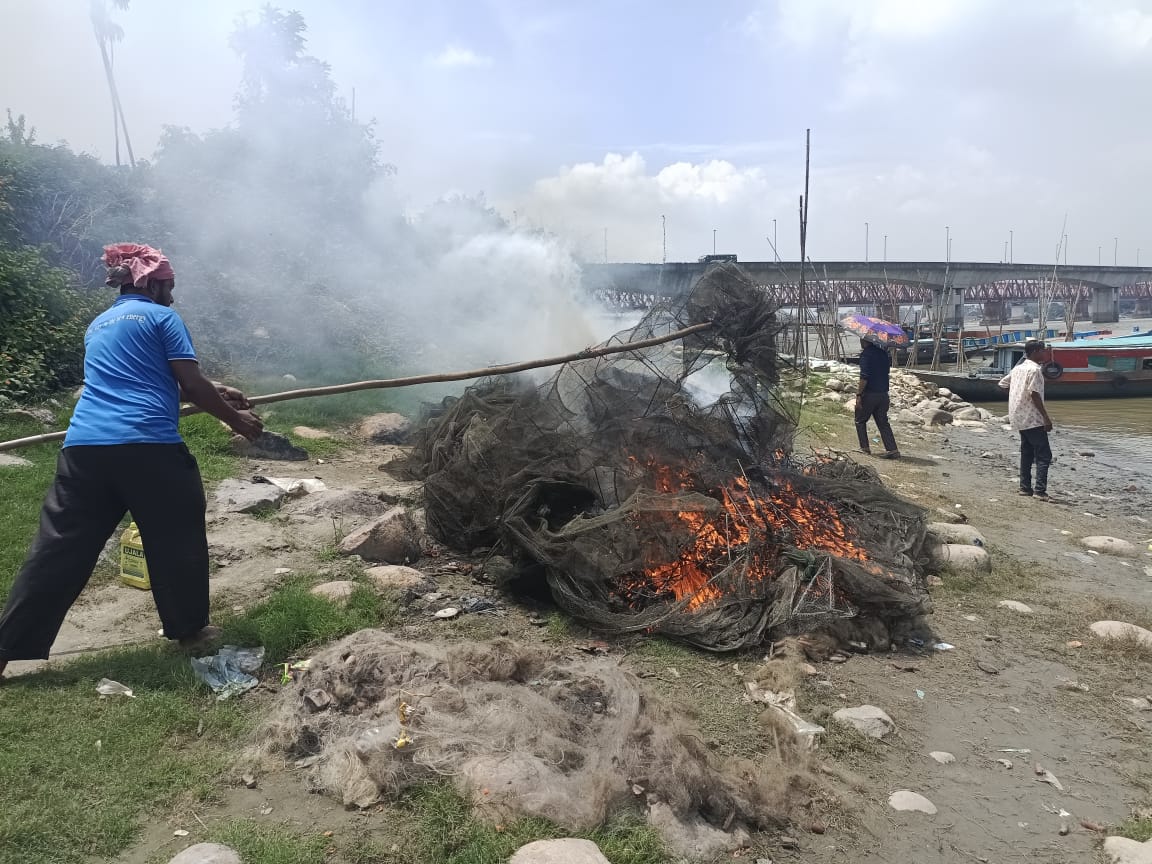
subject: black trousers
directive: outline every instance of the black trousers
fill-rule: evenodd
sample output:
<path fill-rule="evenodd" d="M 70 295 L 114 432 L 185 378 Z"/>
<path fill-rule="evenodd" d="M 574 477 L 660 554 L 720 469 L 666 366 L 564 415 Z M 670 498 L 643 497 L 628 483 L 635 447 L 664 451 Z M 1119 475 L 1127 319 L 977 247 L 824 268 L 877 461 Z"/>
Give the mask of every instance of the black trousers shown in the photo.
<path fill-rule="evenodd" d="M 884 446 L 887 452 L 894 452 L 898 450 L 888 418 L 888 413 L 890 406 L 890 398 L 888 393 L 869 392 L 865 391 L 857 396 L 854 418 L 860 449 L 866 452 L 870 451 L 867 423 L 869 419 L 874 420 Z"/>
<path fill-rule="evenodd" d="M 1020 491 L 1046 494 L 1048 471 L 1053 458 L 1047 432 L 1043 426 L 1019 431 L 1021 440 L 1020 453 Z M 1032 466 L 1035 465 L 1035 486 L 1032 485 Z"/>
<path fill-rule="evenodd" d="M 89 580 L 100 553 L 127 510 L 140 530 L 155 603 L 167 638 L 178 639 L 193 635 L 208 623 L 209 602 L 208 579 L 209 574 L 204 492 L 197 463 L 184 444 L 132 444 L 112 446 L 68 447 L 60 452 L 56 476 L 42 508 L 38 531 L 0 617 L 0 660 L 46 659 L 68 611 Z"/>

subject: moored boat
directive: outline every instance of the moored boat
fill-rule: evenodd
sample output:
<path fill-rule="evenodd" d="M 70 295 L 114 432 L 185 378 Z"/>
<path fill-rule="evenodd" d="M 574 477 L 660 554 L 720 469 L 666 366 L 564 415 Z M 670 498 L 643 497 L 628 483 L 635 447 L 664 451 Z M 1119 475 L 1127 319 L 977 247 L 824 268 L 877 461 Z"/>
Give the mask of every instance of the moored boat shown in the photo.
<path fill-rule="evenodd" d="M 1042 356 L 1041 365 L 1044 371 L 1046 399 L 1059 399 L 1152 396 L 1152 337 L 1148 334 L 1133 335 L 1050 344 Z M 923 380 L 945 387 L 968 401 L 1007 400 L 1008 391 L 1000 388 L 997 382 L 1024 358 L 1023 344 L 998 347 L 991 365 L 966 372 L 946 372 L 909 369 Z"/>

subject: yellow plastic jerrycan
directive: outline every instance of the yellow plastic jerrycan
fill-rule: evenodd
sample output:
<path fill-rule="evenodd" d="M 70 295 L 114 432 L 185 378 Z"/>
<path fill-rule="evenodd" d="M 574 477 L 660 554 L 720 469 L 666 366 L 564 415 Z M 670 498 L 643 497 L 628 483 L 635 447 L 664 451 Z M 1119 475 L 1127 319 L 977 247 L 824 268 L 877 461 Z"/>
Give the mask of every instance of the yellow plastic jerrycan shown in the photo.
<path fill-rule="evenodd" d="M 122 583 L 128 586 L 144 590 L 150 590 L 150 583 L 147 565 L 139 531 L 134 521 L 122 534 L 120 544 L 120 563 L 121 569 L 120 578 Z"/>

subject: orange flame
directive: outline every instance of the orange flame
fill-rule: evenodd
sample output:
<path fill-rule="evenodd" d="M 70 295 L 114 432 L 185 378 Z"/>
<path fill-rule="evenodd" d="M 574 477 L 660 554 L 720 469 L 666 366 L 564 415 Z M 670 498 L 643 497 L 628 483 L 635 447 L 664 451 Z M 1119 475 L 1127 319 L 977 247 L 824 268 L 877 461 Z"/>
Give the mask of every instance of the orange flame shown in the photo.
<path fill-rule="evenodd" d="M 762 497 L 753 492 L 746 477 L 739 476 L 718 491 L 724 512 L 720 515 L 697 511 L 646 514 L 646 518 L 671 520 L 669 535 L 689 534 L 690 541 L 673 560 L 665 560 L 647 567 L 643 573 L 624 587 L 631 596 L 671 595 L 691 612 L 723 598 L 723 594 L 714 577 L 735 562 L 744 568 L 747 581 L 760 582 L 774 578 L 780 550 L 785 545 L 804 550 L 814 550 L 859 562 L 876 573 L 882 569 L 868 562 L 868 553 L 855 542 L 854 532 L 844 524 L 835 506 L 782 480 Z M 647 466 L 659 491 L 667 493 L 695 491 L 690 471 L 650 462 Z M 648 561 L 667 557 L 668 551 L 654 543 L 645 551 Z M 772 554 L 748 554 L 750 541 L 762 539 Z"/>

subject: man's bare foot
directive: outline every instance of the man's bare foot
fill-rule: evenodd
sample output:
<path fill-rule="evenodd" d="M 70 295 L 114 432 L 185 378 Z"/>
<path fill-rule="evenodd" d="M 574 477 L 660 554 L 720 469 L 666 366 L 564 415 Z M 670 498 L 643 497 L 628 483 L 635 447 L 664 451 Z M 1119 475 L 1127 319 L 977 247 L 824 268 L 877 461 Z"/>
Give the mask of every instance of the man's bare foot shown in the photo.
<path fill-rule="evenodd" d="M 192 635 L 178 640 L 178 643 L 182 648 L 190 650 L 201 650 L 209 647 L 222 637 L 222 629 L 214 625 L 207 625 L 196 633 Z"/>

